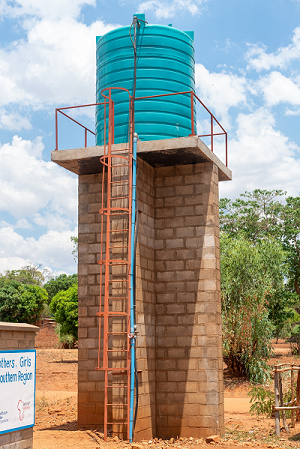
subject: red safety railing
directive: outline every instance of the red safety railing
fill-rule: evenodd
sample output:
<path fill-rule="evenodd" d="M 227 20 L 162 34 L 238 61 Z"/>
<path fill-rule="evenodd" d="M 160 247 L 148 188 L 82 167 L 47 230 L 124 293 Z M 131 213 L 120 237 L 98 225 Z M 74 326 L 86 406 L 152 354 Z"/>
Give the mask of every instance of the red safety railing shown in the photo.
<path fill-rule="evenodd" d="M 58 113 L 59 113 L 71 120 L 81 127 L 84 128 L 85 132 L 85 147 L 87 147 L 87 133 L 89 132 L 95 136 L 95 132 L 83 125 L 72 117 L 68 115 L 61 111 L 65 110 L 88 107 L 104 105 L 105 103 L 103 102 L 101 103 L 94 103 L 90 104 L 73 106 L 58 108 L 55 109 L 55 132 L 56 146 L 55 151 L 59 150 L 58 149 Z"/>
<path fill-rule="evenodd" d="M 227 133 L 217 119 L 193 91 L 186 91 L 184 92 L 180 92 L 140 97 L 135 98 L 135 101 L 144 100 L 162 97 L 168 97 L 178 95 L 190 95 L 191 121 L 191 136 L 196 135 L 201 138 L 202 137 L 210 137 L 211 151 L 214 152 L 214 137 L 225 135 L 225 164 L 228 168 L 228 138 Z M 196 134 L 195 131 L 194 115 L 195 111 L 195 100 L 205 109 L 210 116 L 210 133 L 204 134 Z M 86 105 L 70 106 L 71 107 L 58 108 L 55 110 L 56 144 L 56 150 L 58 150 L 58 112 L 71 120 L 80 126 L 85 129 L 85 146 L 87 146 L 87 133 L 89 132 L 95 136 L 95 132 L 94 132 L 71 117 L 63 112 L 63 110 L 93 106 L 99 106 L 104 105 L 104 110 L 106 110 L 106 102 L 102 103 L 95 103 Z M 218 125 L 223 132 L 214 132 L 214 125 Z M 114 124 L 111 124 L 113 129 Z"/>

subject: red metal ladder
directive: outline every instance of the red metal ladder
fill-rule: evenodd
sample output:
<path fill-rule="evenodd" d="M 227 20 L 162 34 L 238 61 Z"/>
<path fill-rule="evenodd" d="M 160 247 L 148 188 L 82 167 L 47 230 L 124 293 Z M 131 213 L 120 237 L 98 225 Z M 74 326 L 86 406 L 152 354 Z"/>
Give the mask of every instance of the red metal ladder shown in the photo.
<path fill-rule="evenodd" d="M 100 256 L 100 302 L 98 315 L 99 326 L 98 365 L 96 369 L 104 372 L 104 440 L 111 434 L 117 435 L 129 439 L 129 406 L 130 384 L 130 251 L 132 192 L 132 141 L 131 98 L 129 94 L 129 143 L 117 149 L 113 146 L 114 140 L 114 103 L 112 99 L 112 88 L 108 88 L 108 96 L 103 95 L 105 99 L 104 112 L 104 154 L 100 159 L 103 166 L 102 182 L 101 221 L 101 233 Z M 108 125 L 108 143 L 106 146 L 106 109 L 107 103 L 109 108 Z"/>

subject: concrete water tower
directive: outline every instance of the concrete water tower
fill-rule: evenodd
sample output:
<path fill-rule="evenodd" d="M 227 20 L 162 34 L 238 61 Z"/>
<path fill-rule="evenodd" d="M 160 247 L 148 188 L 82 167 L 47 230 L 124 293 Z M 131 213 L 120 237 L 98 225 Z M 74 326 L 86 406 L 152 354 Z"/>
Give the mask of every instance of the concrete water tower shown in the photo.
<path fill-rule="evenodd" d="M 222 335 L 221 330 L 220 267 L 219 248 L 219 205 L 218 182 L 231 179 L 231 172 L 227 167 L 227 135 L 215 118 L 206 108 L 210 119 L 210 149 L 197 135 L 196 124 L 197 99 L 194 88 L 194 64 L 193 31 L 184 32 L 168 26 L 146 24 L 145 15 L 136 15 L 131 26 L 119 28 L 97 38 L 96 146 L 52 152 L 52 161 L 79 175 L 78 208 L 79 216 L 79 250 L 78 263 L 79 285 L 79 306 L 78 421 L 80 425 L 103 428 L 106 436 L 114 435 L 135 440 L 177 437 L 202 437 L 224 432 Z M 214 137 L 223 133 L 226 145 L 226 165 L 213 152 Z"/>

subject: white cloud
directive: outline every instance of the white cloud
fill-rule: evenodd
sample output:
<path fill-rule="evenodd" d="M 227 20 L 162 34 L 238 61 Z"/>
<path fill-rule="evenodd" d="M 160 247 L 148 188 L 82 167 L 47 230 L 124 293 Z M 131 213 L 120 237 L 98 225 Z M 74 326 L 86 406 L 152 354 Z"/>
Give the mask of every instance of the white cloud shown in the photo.
<path fill-rule="evenodd" d="M 95 97 L 95 61 L 96 35 L 102 35 L 118 25 L 105 24 L 101 19 L 88 26 L 74 19 L 71 15 L 60 12 L 61 17 L 55 19 L 50 16 L 24 22 L 23 26 L 26 27 L 26 38 L 14 42 L 8 46 L 0 48 L 0 105 L 4 106 L 10 103 L 21 106 L 28 105 L 35 110 L 51 105 L 87 103 L 93 102 Z M 27 5 L 29 10 L 38 8 L 40 0 L 33 2 L 28 2 L 32 8 Z M 47 4 L 52 9 L 52 2 L 44 1 L 43 8 Z M 61 4 L 73 3 L 69 1 Z M 74 2 L 79 6 L 81 2 Z"/>
<path fill-rule="evenodd" d="M 84 5 L 96 6 L 96 0 L 20 0 L 16 0 L 8 1 L 2 0 L 0 7 L 0 14 L 13 18 L 27 15 L 42 18 L 46 17 L 52 19 L 56 19 L 68 16 L 75 18 L 79 16 L 81 9 Z"/>
<path fill-rule="evenodd" d="M 73 235 L 77 235 L 77 229 L 60 232 L 56 231 L 49 231 L 37 239 L 33 238 L 24 238 L 11 227 L 4 227 L 0 229 L 0 272 L 10 269 L 18 269 L 26 265 L 30 262 L 40 263 L 46 267 L 50 267 L 55 272 L 75 273 L 76 269 L 76 265 L 73 259 L 72 252 L 73 247 L 70 238 Z"/>
<path fill-rule="evenodd" d="M 196 64 L 196 72 L 195 77 L 196 91 L 199 97 L 221 123 L 225 127 L 229 128 L 229 117 L 228 112 L 231 107 L 243 106 L 247 105 L 247 81 L 245 77 L 236 75 L 231 73 L 219 72 L 221 73 L 210 72 L 201 64 Z"/>
<path fill-rule="evenodd" d="M 233 182 L 220 183 L 220 196 L 236 197 L 246 190 L 251 191 L 256 188 L 269 189 L 279 189 L 286 190 L 291 195 L 298 195 L 300 191 L 299 181 L 300 165 L 300 148 L 277 129 L 273 115 L 267 109 L 261 108 L 250 114 L 239 114 L 237 121 L 238 128 L 236 138 L 229 141 L 229 166 L 233 173 Z"/>
<path fill-rule="evenodd" d="M 298 109 L 292 110 L 290 109 L 286 110 L 285 115 L 296 116 L 300 115 L 300 108 L 296 108 Z"/>
<path fill-rule="evenodd" d="M 0 128 L 4 128 L 7 130 L 19 131 L 23 129 L 29 130 L 33 127 L 32 126 L 28 118 L 24 117 L 23 117 L 17 113 L 7 113 L 5 112 L 1 113 L 0 111 Z"/>
<path fill-rule="evenodd" d="M 277 105 L 281 103 L 289 103 L 293 105 L 300 105 L 300 85 L 293 81 L 289 78 L 276 71 L 273 71 L 267 76 L 260 79 L 257 84 L 263 93 L 266 102 L 268 106 L 273 106 Z"/>
<path fill-rule="evenodd" d="M 193 15 L 199 13 L 201 9 L 201 6 L 209 0 L 175 0 L 168 2 L 157 0 L 148 0 L 139 4 L 138 13 L 143 13 L 149 11 L 153 12 L 158 19 L 165 19 L 174 17 L 179 11 L 182 12 L 182 11 L 187 12 Z"/>
<path fill-rule="evenodd" d="M 33 228 L 31 224 L 26 220 L 28 219 L 23 218 L 21 219 L 19 219 L 14 227 L 16 229 L 31 229 Z"/>
<path fill-rule="evenodd" d="M 71 228 L 75 224 L 73 219 L 51 211 L 40 211 L 43 213 L 36 213 L 33 217 L 33 221 L 36 225 L 41 226 L 47 229 L 52 230 L 65 231 Z"/>
<path fill-rule="evenodd" d="M 5 257 L 1 258 L 0 256 L 0 274 L 4 274 L 6 271 L 15 270 L 21 269 L 23 267 L 29 265 L 31 261 L 30 260 L 26 260 L 20 257 L 13 257 L 8 256 L 10 257 Z"/>
<path fill-rule="evenodd" d="M 276 52 L 272 53 L 267 53 L 267 47 L 263 45 L 251 45 L 246 55 L 246 59 L 248 60 L 248 68 L 253 68 L 258 71 L 271 69 L 273 67 L 285 68 L 287 64 L 296 59 L 299 59 L 300 55 L 300 27 L 294 28 L 294 33 L 291 44 L 285 47 L 280 47 Z"/>
<path fill-rule="evenodd" d="M 40 137 L 32 141 L 27 141 L 15 136 L 11 144 L 0 145 L 0 188 L 1 192 L 0 201 L 0 210 L 11 213 L 15 218 L 27 218 L 45 208 L 52 213 L 58 214 L 76 220 L 77 216 L 77 179 L 68 172 L 55 164 L 51 162 L 46 162 L 41 159 L 44 146 Z"/>

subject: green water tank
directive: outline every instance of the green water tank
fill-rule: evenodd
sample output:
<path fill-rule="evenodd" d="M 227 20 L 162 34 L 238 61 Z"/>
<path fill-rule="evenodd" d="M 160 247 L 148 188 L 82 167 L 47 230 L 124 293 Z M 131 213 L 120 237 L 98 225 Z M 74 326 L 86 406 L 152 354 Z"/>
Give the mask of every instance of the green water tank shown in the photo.
<path fill-rule="evenodd" d="M 171 26 L 145 24 L 145 15 L 137 14 L 139 25 L 137 29 L 137 73 L 135 98 L 142 97 L 188 91 L 194 91 L 195 87 L 194 33 L 190 31 L 183 32 Z M 191 135 L 191 99 L 189 94 L 139 100 L 135 100 L 135 131 L 141 140 L 154 140 L 181 137 Z M 125 26 L 109 32 L 101 37 L 97 37 L 97 61 L 96 102 L 102 102 L 101 90 L 108 87 L 119 87 L 126 88 L 132 96 L 134 81 L 134 51 L 130 36 L 130 26 Z M 123 143 L 128 141 L 128 125 L 129 121 L 128 96 L 125 91 L 113 91 L 113 98 L 115 105 L 114 113 L 115 117 L 114 139 L 115 143 Z M 99 107 L 96 111 L 96 145 L 103 145 L 104 133 L 104 107 Z M 194 124 L 196 133 L 196 114 L 194 114 Z M 131 26 L 131 35 L 133 40 L 134 30 Z"/>

